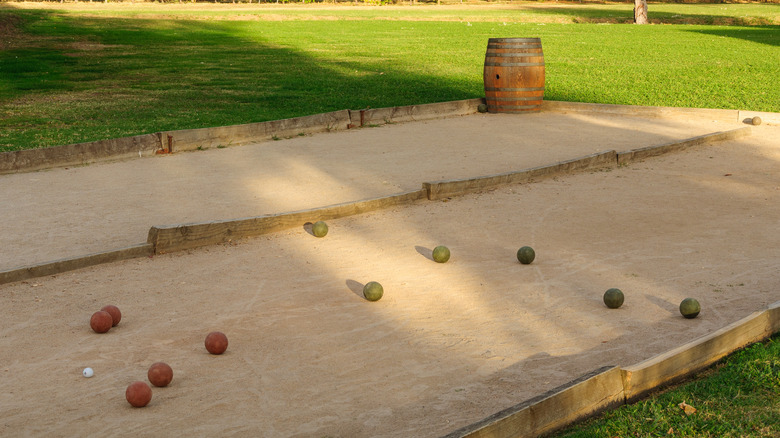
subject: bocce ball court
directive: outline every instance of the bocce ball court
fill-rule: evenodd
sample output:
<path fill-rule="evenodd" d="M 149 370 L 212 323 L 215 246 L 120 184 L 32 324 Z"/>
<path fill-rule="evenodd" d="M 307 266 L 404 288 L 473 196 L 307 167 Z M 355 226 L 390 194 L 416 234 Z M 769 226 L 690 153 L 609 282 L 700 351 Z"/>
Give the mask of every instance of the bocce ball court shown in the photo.
<path fill-rule="evenodd" d="M 666 110 L 654 115 L 594 106 L 591 111 L 545 109 L 535 114 L 460 114 L 248 144 L 0 176 L 4 206 L 14 202 L 26 208 L 2 213 L 4 250 L 0 266 L 7 272 L 91 253 L 146 244 L 155 250 L 142 256 L 1 284 L 0 391 L 0 435 L 174 435 L 352 437 L 508 436 L 495 429 L 482 435 L 474 426 L 507 409 L 522 414 L 523 403 L 603 372 L 621 372 L 717 333 L 744 339 L 777 331 L 780 276 L 780 178 L 780 126 L 771 122 L 749 127 L 737 116 L 727 119 Z M 154 389 L 148 406 L 134 409 L 123 397 L 128 383 L 145 378 L 148 367 L 159 360 L 171 365 L 174 376 L 169 386 Z M 122 308 L 122 323 L 101 335 L 89 328 L 90 314 L 108 303 Z M 166 250 L 143 243 L 153 229 L 177 231 L 185 244 Z M 204 336 L 218 329 L 230 338 L 226 353 L 212 356 L 203 347 Z M 269 215 L 284 226 L 246 238 L 241 228 Z M 703 309 L 695 319 L 682 318 L 677 306 L 687 297 L 696 297 Z M 626 300 L 617 310 L 604 306 L 603 295 L 609 287 L 622 289 Z M 373 280 L 384 286 L 384 296 L 372 303 L 363 297 L 363 287 Z M 319 211 L 325 216 L 328 233 L 318 239 L 310 230 Z M 532 264 L 519 264 L 515 253 L 526 244 L 536 251 Z M 431 251 L 442 244 L 452 252 L 447 263 L 434 263 Z M 523 431 L 522 420 L 509 420 L 507 428 Z M 543 422 L 542 412 L 530 413 L 529 421 Z M 81 376 L 85 366 L 95 370 L 92 378 Z M 196 244 L 201 231 L 209 244 Z"/>

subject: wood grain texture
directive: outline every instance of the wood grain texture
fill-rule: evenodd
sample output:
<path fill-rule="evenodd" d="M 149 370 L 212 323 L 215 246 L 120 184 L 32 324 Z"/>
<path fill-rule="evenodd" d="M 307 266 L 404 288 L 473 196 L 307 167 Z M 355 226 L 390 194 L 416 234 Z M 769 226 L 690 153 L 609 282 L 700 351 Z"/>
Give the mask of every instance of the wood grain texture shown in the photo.
<path fill-rule="evenodd" d="M 448 434 L 443 438 L 483 438 L 534 437 L 552 432 L 573 422 L 623 403 L 624 399 L 620 368 L 612 366 L 605 366 L 539 396 L 497 413 L 481 421 Z"/>
<path fill-rule="evenodd" d="M 70 258 L 12 269 L 0 272 L 0 284 L 2 284 L 70 271 L 100 264 L 140 257 L 149 256 L 153 255 L 153 246 L 147 243 L 145 243 L 119 249 Z"/>
<path fill-rule="evenodd" d="M 350 115 L 352 126 L 365 126 L 380 125 L 390 123 L 417 121 L 435 119 L 446 117 L 459 116 L 471 114 L 475 113 L 479 104 L 483 103 L 483 99 L 470 99 L 463 100 L 417 105 L 359 110 L 350 110 Z"/>
<path fill-rule="evenodd" d="M 624 390 L 627 400 L 636 400 L 652 390 L 669 384 L 711 365 L 736 350 L 771 336 L 775 330 L 778 315 L 769 310 L 761 310 L 699 339 L 637 364 L 622 369 Z"/>
<path fill-rule="evenodd" d="M 142 135 L 43 148 L 5 152 L 0 153 L 0 174 L 22 172 L 76 165 L 81 165 L 103 160 L 137 157 L 141 155 L 152 155 L 160 146 L 159 136 L 155 134 Z"/>
<path fill-rule="evenodd" d="M 528 182 L 535 179 L 587 169 L 600 167 L 615 166 L 617 162 L 615 150 L 586 155 L 582 157 L 564 161 L 549 165 L 541 166 L 515 171 L 481 177 L 423 183 L 423 187 L 426 191 L 429 200 L 433 200 L 475 192 L 494 188 L 502 185 Z"/>
<path fill-rule="evenodd" d="M 709 335 L 629 367 L 605 366 L 553 390 L 491 415 L 482 420 L 447 434 L 444 438 L 502 438 L 535 437 L 548 434 L 605 410 L 631 402 L 653 390 L 680 379 L 709 366 L 736 350 L 765 339 L 780 331 L 780 300 L 764 310 L 756 312 Z"/>
<path fill-rule="evenodd" d="M 312 133 L 346 129 L 350 122 L 348 109 L 332 112 L 294 118 L 247 124 L 160 132 L 161 138 L 166 139 L 169 135 L 173 141 L 173 151 L 194 150 L 198 148 L 208 148 L 222 146 L 233 146 L 279 138 L 292 137 L 302 133 Z"/>
<path fill-rule="evenodd" d="M 695 137 L 686 140 L 634 149 L 618 153 L 617 158 L 618 164 L 624 164 L 635 160 L 639 160 L 672 152 L 679 151 L 694 146 L 711 143 L 718 141 L 729 140 L 750 135 L 752 131 L 749 125 L 732 130 L 713 133 Z"/>
<path fill-rule="evenodd" d="M 354 215 L 398 205 L 408 204 L 425 198 L 425 193 L 422 189 L 395 195 L 293 212 L 238 219 L 174 225 L 156 226 L 150 229 L 147 242 L 153 246 L 155 253 L 165 253 L 225 242 L 229 240 L 260 235 L 300 226 L 306 223 L 332 219 Z"/>
<path fill-rule="evenodd" d="M 542 111 L 565 113 L 573 112 L 578 113 L 626 115 L 655 118 L 677 118 L 711 120 L 731 122 L 738 122 L 739 110 L 695 108 L 649 106 L 606 104 L 597 104 L 577 102 L 551 101 L 546 100 L 542 104 Z"/>

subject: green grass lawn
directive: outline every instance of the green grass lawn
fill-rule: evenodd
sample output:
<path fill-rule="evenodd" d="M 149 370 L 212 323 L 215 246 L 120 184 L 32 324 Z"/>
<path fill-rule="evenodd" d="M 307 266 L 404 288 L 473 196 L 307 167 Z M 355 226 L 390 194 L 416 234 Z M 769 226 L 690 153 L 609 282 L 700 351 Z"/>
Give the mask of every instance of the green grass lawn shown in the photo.
<path fill-rule="evenodd" d="M 556 434 L 556 438 L 621 437 L 656 437 L 699 438 L 776 437 L 780 436 L 780 352 L 780 335 L 776 335 L 766 342 L 753 345 L 732 355 L 714 367 L 703 372 L 691 381 L 637 403 L 622 407 Z M 682 402 L 694 408 L 695 412 L 687 414 L 681 407 Z"/>
<path fill-rule="evenodd" d="M 780 112 L 780 25 L 778 5 L 650 5 L 650 16 L 662 21 L 769 23 L 749 26 L 663 24 L 640 26 L 625 23 L 632 18 L 631 5 L 589 5 L 523 4 L 516 6 L 335 7 L 254 5 L 102 4 L 0 4 L 0 150 L 16 150 L 170 130 L 266 121 L 336 110 L 416 104 L 483 97 L 482 66 L 488 37 L 542 37 L 546 66 L 546 100 L 643 105 L 725 108 Z"/>

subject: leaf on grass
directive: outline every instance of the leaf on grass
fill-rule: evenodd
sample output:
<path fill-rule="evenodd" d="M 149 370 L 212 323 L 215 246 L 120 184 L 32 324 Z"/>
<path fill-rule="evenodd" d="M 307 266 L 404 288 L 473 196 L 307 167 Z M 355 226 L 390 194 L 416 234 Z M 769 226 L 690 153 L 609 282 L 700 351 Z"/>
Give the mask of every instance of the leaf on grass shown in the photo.
<path fill-rule="evenodd" d="M 681 409 L 683 409 L 686 415 L 690 415 L 694 414 L 697 410 L 692 406 L 684 402 L 683 402 L 678 405 Z"/>

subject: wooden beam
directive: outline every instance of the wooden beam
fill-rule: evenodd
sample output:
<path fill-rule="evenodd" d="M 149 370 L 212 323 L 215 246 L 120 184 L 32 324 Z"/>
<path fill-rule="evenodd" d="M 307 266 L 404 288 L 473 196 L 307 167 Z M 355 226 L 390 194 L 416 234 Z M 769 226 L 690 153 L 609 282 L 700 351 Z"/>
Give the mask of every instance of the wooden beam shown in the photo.
<path fill-rule="evenodd" d="M 615 150 L 597 153 L 553 164 L 509 172 L 472 178 L 440 181 L 423 183 L 423 187 L 426 191 L 428 199 L 433 200 L 495 188 L 502 185 L 529 182 L 532 180 L 555 175 L 570 173 L 581 170 L 602 167 L 616 166 L 617 160 Z"/>
<path fill-rule="evenodd" d="M 307 222 L 332 219 L 359 214 L 388 207 L 406 204 L 425 198 L 425 193 L 422 189 L 395 195 L 292 212 L 237 219 L 151 227 L 147 242 L 153 246 L 155 253 L 171 252 L 224 242 L 229 240 L 266 234 L 303 225 Z"/>

